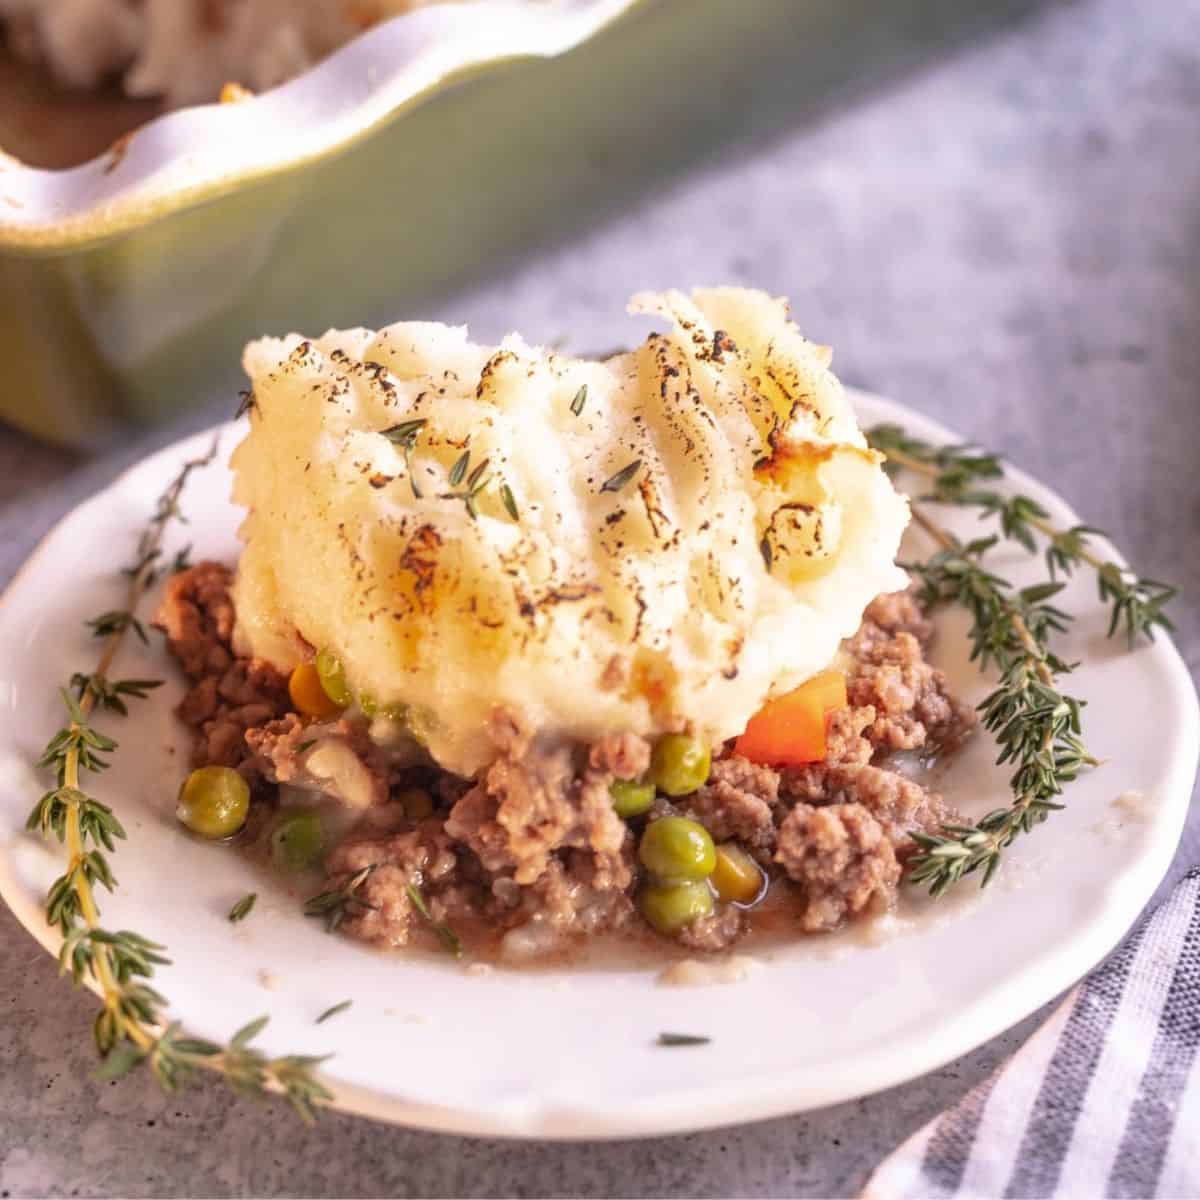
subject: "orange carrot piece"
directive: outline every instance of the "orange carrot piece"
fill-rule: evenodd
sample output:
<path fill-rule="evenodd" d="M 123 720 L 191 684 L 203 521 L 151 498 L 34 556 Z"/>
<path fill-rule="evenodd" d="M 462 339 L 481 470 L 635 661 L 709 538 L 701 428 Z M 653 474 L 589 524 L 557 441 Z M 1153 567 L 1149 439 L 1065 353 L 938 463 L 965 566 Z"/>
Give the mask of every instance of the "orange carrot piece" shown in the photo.
<path fill-rule="evenodd" d="M 736 753 L 756 763 L 775 766 L 799 765 L 821 761 L 826 757 L 826 722 L 829 713 L 848 704 L 845 677 L 841 671 L 828 670 L 819 673 L 791 692 L 768 701 L 750 721 L 735 745 Z"/>

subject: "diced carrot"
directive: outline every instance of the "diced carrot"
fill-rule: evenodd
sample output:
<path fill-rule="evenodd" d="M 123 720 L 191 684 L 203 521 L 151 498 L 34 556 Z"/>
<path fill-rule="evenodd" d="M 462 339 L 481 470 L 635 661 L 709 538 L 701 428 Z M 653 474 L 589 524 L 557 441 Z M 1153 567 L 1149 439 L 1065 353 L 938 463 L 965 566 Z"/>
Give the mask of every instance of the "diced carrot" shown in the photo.
<path fill-rule="evenodd" d="M 828 669 L 814 676 L 793 691 L 768 701 L 750 721 L 735 745 L 736 753 L 754 762 L 766 765 L 799 765 L 821 761 L 826 757 L 826 723 L 829 712 L 847 706 L 847 693 L 844 673 Z"/>

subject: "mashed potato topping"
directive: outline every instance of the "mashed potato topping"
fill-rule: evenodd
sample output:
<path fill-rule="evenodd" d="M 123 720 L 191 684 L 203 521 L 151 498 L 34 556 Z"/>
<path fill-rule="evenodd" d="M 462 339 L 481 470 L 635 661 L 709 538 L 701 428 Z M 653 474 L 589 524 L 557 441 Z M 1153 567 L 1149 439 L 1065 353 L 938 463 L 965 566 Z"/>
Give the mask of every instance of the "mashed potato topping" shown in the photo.
<path fill-rule="evenodd" d="M 871 599 L 906 582 L 893 561 L 909 512 L 861 434 L 824 348 L 806 341 L 788 320 L 785 303 L 752 290 L 716 289 L 634 297 L 631 311 L 662 316 L 668 326 L 632 352 L 599 363 L 557 355 L 510 336 L 498 348 L 472 344 L 464 329 L 421 323 L 253 342 L 244 356 L 253 387 L 249 434 L 234 453 L 235 500 L 248 509 L 235 589 L 240 648 L 287 670 L 326 647 L 340 656 L 353 693 L 406 708 L 411 726 L 443 768 L 470 776 L 493 756 L 487 726 L 496 708 L 510 709 L 542 734 L 590 741 L 613 731 L 652 735 L 686 726 L 715 742 L 736 735 L 770 694 L 794 687 L 829 663 Z"/>

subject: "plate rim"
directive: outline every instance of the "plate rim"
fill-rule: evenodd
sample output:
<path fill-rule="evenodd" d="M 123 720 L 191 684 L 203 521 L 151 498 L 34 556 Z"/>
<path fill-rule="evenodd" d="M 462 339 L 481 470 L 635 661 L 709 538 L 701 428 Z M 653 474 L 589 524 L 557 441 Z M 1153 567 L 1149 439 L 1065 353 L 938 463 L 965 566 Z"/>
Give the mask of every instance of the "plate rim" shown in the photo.
<path fill-rule="evenodd" d="M 806 1112 L 883 1091 L 931 1072 L 1001 1034 L 1071 987 L 1120 943 L 1165 875 L 1182 835 L 1200 760 L 1200 699 L 1186 663 L 1170 635 L 1160 634 L 1146 652 L 1156 654 L 1180 716 L 1180 733 L 1171 750 L 1150 839 L 1142 854 L 1109 880 L 1104 905 L 1066 946 L 1045 949 L 1005 979 L 947 1016 L 934 1032 L 911 1036 L 850 1063 L 821 1083 L 800 1086 L 786 1077 L 753 1077 L 735 1100 L 713 1098 L 712 1091 L 686 1095 L 670 1090 L 621 1111 L 531 1106 L 518 1110 L 437 1105 L 337 1079 L 335 1071 L 321 1074 L 334 1094 L 331 1109 L 407 1127 L 451 1134 L 519 1140 L 572 1141 L 644 1138 L 700 1131 Z M 52 542 L 73 521 L 161 463 L 182 461 L 218 438 L 222 450 L 235 422 L 225 422 L 179 439 L 126 467 L 101 489 L 72 507 L 46 532 L 0 593 L 0 614 Z M 8 853 L 0 853 L 0 895 L 26 931 L 53 957 L 63 940 L 15 877 Z M 915 432 L 950 442 L 962 438 L 933 418 L 877 393 L 846 387 L 855 406 L 864 399 Z M 1059 494 L 1004 458 L 1006 486 L 1049 495 L 1074 522 L 1080 517 Z M 1106 537 L 1094 539 L 1123 564 L 1125 559 Z"/>

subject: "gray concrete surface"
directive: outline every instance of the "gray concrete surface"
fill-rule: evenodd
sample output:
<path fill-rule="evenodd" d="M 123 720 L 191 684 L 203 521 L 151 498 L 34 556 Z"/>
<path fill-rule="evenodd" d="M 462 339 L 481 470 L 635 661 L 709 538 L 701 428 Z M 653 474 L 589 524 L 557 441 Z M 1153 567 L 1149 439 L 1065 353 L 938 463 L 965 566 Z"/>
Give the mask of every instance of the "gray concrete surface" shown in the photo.
<path fill-rule="evenodd" d="M 704 144 L 658 149 L 649 135 L 582 147 L 572 170 L 575 205 L 478 277 L 429 298 L 429 315 L 472 322 L 484 336 L 517 326 L 533 338 L 567 338 L 573 348 L 607 348 L 629 338 L 620 305 L 635 288 L 733 280 L 789 294 L 802 329 L 835 345 L 842 375 L 937 416 L 1052 482 L 1092 521 L 1108 528 L 1142 570 L 1183 584 L 1178 639 L 1194 672 L 1200 665 L 1200 47 L 1200 4 L 1193 0 L 1071 0 L 989 5 L 990 21 L 963 27 L 948 4 L 879 5 L 880 22 L 864 21 L 860 36 L 832 29 L 827 46 L 802 46 L 785 18 L 763 63 L 732 63 L 717 80 L 730 120 L 709 106 Z M 873 1163 L 997 1064 L 1034 1028 L 1036 1017 L 943 1070 L 887 1093 L 814 1114 L 690 1137 L 627 1144 L 523 1145 L 418 1134 L 333 1115 L 306 1131 L 279 1107 L 232 1101 L 214 1084 L 168 1098 L 142 1078 L 101 1086 L 90 1079 L 90 1002 L 56 979 L 52 965 L 4 913 L 0 935 L 0 1194 L 104 1195 L 838 1196 L 855 1194 Z M 8 578 L 48 523 L 167 433 L 140 435 L 90 462 L 0 432 L 0 576 Z M 789 55 L 827 71 L 822 91 L 781 77 Z M 1200 815 L 1194 815 L 1169 878 L 1200 860 Z M 614 204 L 613 176 L 631 180 L 625 204 Z"/>

